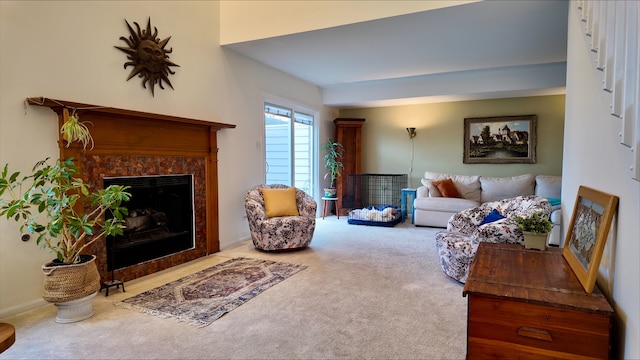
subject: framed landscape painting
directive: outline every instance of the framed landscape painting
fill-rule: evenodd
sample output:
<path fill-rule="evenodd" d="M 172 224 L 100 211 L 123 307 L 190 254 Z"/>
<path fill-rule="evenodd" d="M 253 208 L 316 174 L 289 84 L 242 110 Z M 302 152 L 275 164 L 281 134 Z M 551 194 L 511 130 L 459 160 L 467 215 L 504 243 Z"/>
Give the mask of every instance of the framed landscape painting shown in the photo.
<path fill-rule="evenodd" d="M 618 201 L 618 197 L 584 186 L 580 185 L 563 249 L 563 255 L 587 293 L 591 293 L 594 288 L 601 259 L 606 241 Z"/>
<path fill-rule="evenodd" d="M 478 118 L 464 118 L 464 154 L 463 163 L 469 164 L 486 163 L 536 163 L 536 115 L 521 115 L 517 116 L 486 117 Z"/>

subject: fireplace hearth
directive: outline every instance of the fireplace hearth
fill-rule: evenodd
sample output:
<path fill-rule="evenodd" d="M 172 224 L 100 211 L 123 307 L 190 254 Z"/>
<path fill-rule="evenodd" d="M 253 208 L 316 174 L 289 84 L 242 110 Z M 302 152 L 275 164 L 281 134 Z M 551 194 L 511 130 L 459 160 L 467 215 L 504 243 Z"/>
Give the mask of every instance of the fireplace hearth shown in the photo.
<path fill-rule="evenodd" d="M 106 242 L 107 254 L 107 269 L 110 271 L 152 260 L 194 248 L 194 228 L 193 178 L 191 174 L 185 175 L 114 177 L 104 178 L 104 186 L 115 185 L 123 185 L 131 187 L 128 191 L 132 194 L 131 200 L 124 205 L 129 209 L 129 213 L 125 220 L 125 227 L 123 236 L 108 237 Z"/>

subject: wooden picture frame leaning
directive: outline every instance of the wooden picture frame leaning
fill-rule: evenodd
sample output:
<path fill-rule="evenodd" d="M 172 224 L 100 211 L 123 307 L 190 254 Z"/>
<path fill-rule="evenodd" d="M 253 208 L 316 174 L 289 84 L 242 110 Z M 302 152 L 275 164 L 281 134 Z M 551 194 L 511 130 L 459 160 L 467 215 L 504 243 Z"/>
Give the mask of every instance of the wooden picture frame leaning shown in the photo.
<path fill-rule="evenodd" d="M 563 249 L 563 255 L 587 293 L 592 293 L 594 288 L 600 263 L 614 213 L 615 213 L 619 197 L 584 186 L 580 186 L 578 192 L 574 208 Z"/>
<path fill-rule="evenodd" d="M 536 127 L 537 119 L 536 115 L 518 115 L 514 116 L 508 116 L 469 118 L 464 118 L 464 150 L 463 163 L 467 164 L 486 163 L 536 163 Z"/>

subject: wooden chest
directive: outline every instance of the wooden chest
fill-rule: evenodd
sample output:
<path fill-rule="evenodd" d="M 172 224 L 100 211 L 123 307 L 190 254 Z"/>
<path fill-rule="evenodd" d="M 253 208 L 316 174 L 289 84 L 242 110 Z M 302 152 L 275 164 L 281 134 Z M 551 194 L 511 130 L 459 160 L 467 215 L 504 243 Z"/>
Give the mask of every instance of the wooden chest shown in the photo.
<path fill-rule="evenodd" d="M 605 359 L 610 357 L 611 330 L 614 311 L 597 286 L 591 294 L 586 293 L 562 254 L 561 249 L 551 248 L 545 251 L 527 250 L 521 245 L 481 243 L 478 249 L 462 294 L 468 298 L 467 359 L 501 358 L 546 359 Z"/>

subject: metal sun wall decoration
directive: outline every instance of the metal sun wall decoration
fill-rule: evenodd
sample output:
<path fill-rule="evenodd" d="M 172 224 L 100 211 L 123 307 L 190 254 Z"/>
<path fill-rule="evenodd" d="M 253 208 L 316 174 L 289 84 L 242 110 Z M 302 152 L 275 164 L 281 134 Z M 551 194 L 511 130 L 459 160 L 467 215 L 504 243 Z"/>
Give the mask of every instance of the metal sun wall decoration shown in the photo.
<path fill-rule="evenodd" d="M 127 38 L 123 36 L 119 39 L 126 42 L 128 47 L 114 46 L 118 49 L 126 53 L 128 61 L 123 65 L 125 69 L 129 66 L 134 66 L 127 80 L 137 75 L 143 79 L 142 84 L 145 89 L 148 82 L 153 97 L 154 93 L 155 84 L 158 84 L 161 89 L 164 89 L 163 81 L 173 89 L 173 87 L 168 76 L 176 73 L 169 67 L 180 67 L 178 65 L 169 60 L 168 54 L 172 53 L 172 48 L 167 50 L 165 48 L 171 37 L 161 40 L 157 37 L 158 31 L 155 26 L 152 34 L 151 29 L 150 18 L 149 17 L 146 29 L 141 29 L 138 23 L 134 22 L 136 30 L 132 28 L 126 19 L 125 20 L 131 35 Z"/>

